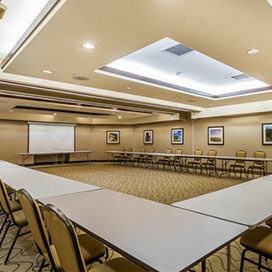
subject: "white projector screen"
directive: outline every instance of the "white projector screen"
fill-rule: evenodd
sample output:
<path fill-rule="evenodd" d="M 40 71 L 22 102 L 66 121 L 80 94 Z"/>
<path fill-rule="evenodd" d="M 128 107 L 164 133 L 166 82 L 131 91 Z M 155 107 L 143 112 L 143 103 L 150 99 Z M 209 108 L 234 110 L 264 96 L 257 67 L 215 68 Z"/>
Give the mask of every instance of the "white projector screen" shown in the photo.
<path fill-rule="evenodd" d="M 31 153 L 56 152 L 61 151 L 74 151 L 75 141 L 75 125 L 60 124 L 40 123 L 29 123 L 29 131 L 28 136 L 29 146 L 28 144 L 29 149 L 28 152 Z"/>

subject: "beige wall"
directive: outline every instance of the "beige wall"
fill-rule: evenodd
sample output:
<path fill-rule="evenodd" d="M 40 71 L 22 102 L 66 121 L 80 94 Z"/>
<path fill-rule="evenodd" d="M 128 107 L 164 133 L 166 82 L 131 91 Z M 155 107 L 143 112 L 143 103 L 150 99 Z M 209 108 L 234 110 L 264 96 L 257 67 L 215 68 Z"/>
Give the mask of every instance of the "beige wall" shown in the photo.
<path fill-rule="evenodd" d="M 0 159 L 16 163 L 20 163 L 20 158 L 17 153 L 23 152 L 27 152 L 28 136 L 28 127 L 26 122 L 16 121 L 4 121 L 0 120 Z"/>
<path fill-rule="evenodd" d="M 90 149 L 94 151 L 93 159 L 100 160 L 109 158 L 104 152 L 108 150 L 118 150 L 123 146 L 132 146 L 135 150 L 139 150 L 143 146 L 143 131 L 146 129 L 154 129 L 154 147 L 157 152 L 163 152 L 168 146 L 174 150 L 181 147 L 185 153 L 192 153 L 192 125 L 191 121 L 172 121 L 166 122 L 149 124 L 132 126 L 122 126 L 118 125 L 114 126 L 102 125 L 78 125 L 76 129 L 76 150 Z M 253 156 L 254 150 L 263 150 L 267 152 L 267 157 L 272 157 L 272 146 L 263 146 L 262 142 L 261 123 L 272 122 L 272 113 L 248 116 L 201 119 L 195 120 L 195 148 L 199 148 L 203 149 L 205 153 L 210 149 L 216 149 L 219 155 L 234 155 L 236 150 L 241 149 L 247 150 L 249 156 Z M 11 162 L 20 163 L 20 158 L 17 154 L 20 152 L 27 152 L 27 122 L 15 121 L 0 121 L 0 159 L 6 160 Z M 207 140 L 207 126 L 220 126 L 222 125 L 225 129 L 225 145 L 222 146 L 208 145 Z M 184 128 L 185 134 L 185 141 L 184 145 L 171 145 L 171 128 Z M 106 144 L 106 130 L 119 130 L 121 133 L 121 141 L 120 145 L 110 145 Z M 145 145 L 147 149 L 151 145 Z"/>

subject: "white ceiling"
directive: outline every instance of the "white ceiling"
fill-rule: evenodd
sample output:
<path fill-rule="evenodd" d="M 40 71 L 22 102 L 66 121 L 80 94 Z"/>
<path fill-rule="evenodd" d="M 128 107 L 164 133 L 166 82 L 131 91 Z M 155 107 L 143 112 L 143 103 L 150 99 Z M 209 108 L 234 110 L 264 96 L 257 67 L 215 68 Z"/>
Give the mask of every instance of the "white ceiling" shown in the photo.
<path fill-rule="evenodd" d="M 244 73 L 222 63 L 195 50 L 189 52 L 178 56 L 170 53 L 165 50 L 176 45 L 181 44 L 170 38 L 164 38 L 113 62 L 105 66 L 123 71 L 172 84 L 202 92 L 212 95 L 217 95 L 242 91 L 265 87 L 269 86 L 269 85 L 252 77 L 240 80 L 236 80 L 230 77 L 242 74 Z M 129 77 L 124 77 L 130 80 L 134 81 L 136 80 Z M 138 79 L 135 81 L 150 84 Z M 114 75 L 113 73 L 103 72 L 109 74 Z M 101 72 L 99 69 L 97 72 Z"/>
<path fill-rule="evenodd" d="M 2 0 L 2 3 L 7 6 L 7 10 L 3 18 L 0 23 L 0 35 L 1 39 L 0 54 L 0 63 L 4 59 L 13 48 L 30 26 L 41 11 L 43 10 L 50 0 L 21 0 L 17 1 L 11 0 Z"/>

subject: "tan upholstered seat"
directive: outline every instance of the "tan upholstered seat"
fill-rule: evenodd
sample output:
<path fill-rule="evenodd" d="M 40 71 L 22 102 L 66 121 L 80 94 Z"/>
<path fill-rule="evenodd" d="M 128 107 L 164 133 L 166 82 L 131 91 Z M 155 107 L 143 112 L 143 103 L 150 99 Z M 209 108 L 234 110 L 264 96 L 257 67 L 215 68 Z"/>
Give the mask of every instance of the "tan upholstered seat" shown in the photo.
<path fill-rule="evenodd" d="M 78 240 L 80 245 L 80 249 L 83 256 L 84 261 L 87 263 L 89 263 L 89 261 L 98 256 L 103 256 L 105 253 L 105 249 L 104 245 L 100 243 L 95 239 L 89 235 L 87 234 L 79 234 L 78 236 Z"/>
<path fill-rule="evenodd" d="M 29 232 L 21 233 L 21 231 L 25 225 L 26 227 L 27 223 L 26 218 L 23 210 L 17 210 L 15 211 L 11 209 L 10 203 L 12 203 L 13 207 L 13 209 L 18 207 L 17 206 L 13 201 L 10 201 L 5 184 L 0 178 L 0 200 L 1 206 L 5 215 L 6 216 L 3 224 L 1 228 L 1 232 L 3 228 L 7 223 L 7 225 L 5 231 L 2 237 L 0 242 L 0 246 L 1 246 L 11 225 L 13 224 L 17 227 L 17 231 L 13 241 L 6 256 L 4 263 L 5 264 L 8 262 L 10 255 L 19 236 L 21 236 Z"/>
<path fill-rule="evenodd" d="M 254 170 L 259 170 L 260 176 L 262 175 L 260 174 L 266 175 L 267 170 L 266 163 L 263 161 L 254 161 L 248 168 L 247 172 L 251 174 L 253 179 L 254 177 Z M 262 151 L 255 151 L 254 154 L 254 158 L 261 159 L 266 158 L 266 152 Z"/>
<path fill-rule="evenodd" d="M 202 163 L 202 167 L 207 170 L 206 171 L 208 174 L 208 171 L 210 176 L 212 173 L 216 173 L 217 175 L 216 163 L 216 159 L 214 158 L 209 158 L 207 159 Z M 209 156 L 215 156 L 217 155 L 217 151 L 215 150 L 209 150 L 207 154 Z"/>
<path fill-rule="evenodd" d="M 245 261 L 246 260 L 256 265 L 260 268 L 262 266 L 261 261 L 261 256 L 264 256 L 270 259 L 272 258 L 272 229 L 269 228 L 264 226 L 260 226 L 250 230 L 243 235 L 240 240 L 241 246 L 242 244 L 245 248 L 243 252 L 242 251 L 241 266 L 241 270 L 239 271 L 243 271 L 244 260 Z M 249 250 L 259 254 L 260 258 L 258 263 L 257 264 L 254 260 L 247 258 L 249 257 L 245 257 L 245 253 Z"/>
<path fill-rule="evenodd" d="M 158 167 L 160 163 L 162 164 L 165 169 L 166 165 L 170 166 L 170 157 L 168 156 L 164 156 L 160 159 L 158 159 L 157 164 Z M 171 148 L 167 148 L 164 153 L 166 154 L 170 154 L 172 153 L 172 149 Z"/>
<path fill-rule="evenodd" d="M 268 219 L 265 223 L 267 223 L 265 224 L 271 227 L 272 229 L 272 218 Z"/>
<path fill-rule="evenodd" d="M 101 265 L 99 265 L 88 271 L 93 272 L 144 272 L 145 270 L 131 262 L 124 258 L 120 258 L 120 257 L 111 260 Z"/>
<path fill-rule="evenodd" d="M 240 171 L 240 178 L 242 178 L 242 173 L 244 173 L 246 177 L 247 176 L 246 165 L 245 167 L 246 163 L 244 160 L 235 160 L 234 164 L 231 164 L 229 168 L 229 175 L 230 177 L 232 170 L 234 173 L 236 177 L 236 169 L 238 168 Z M 247 156 L 247 152 L 243 150 L 238 150 L 235 155 L 236 155 L 237 158 L 243 158 Z"/>
<path fill-rule="evenodd" d="M 253 229 L 248 232 L 242 236 L 240 241 L 243 246 L 254 249 L 272 256 L 272 230 L 269 228 L 264 226 L 260 226 Z"/>
<path fill-rule="evenodd" d="M 195 173 L 199 167 L 201 174 L 202 172 L 202 158 L 196 157 L 197 158 L 193 158 L 193 160 L 188 163 L 187 166 L 187 172 L 189 172 L 190 165 L 194 170 Z M 203 150 L 199 149 L 198 149 L 194 151 L 194 155 L 201 156 L 203 155 Z"/>
<path fill-rule="evenodd" d="M 67 217 L 58 209 L 52 205 L 47 205 L 42 208 L 42 212 L 53 244 L 55 247 L 62 269 L 66 272 L 82 272 L 86 271 L 86 264 L 96 261 L 103 257 L 105 253 L 105 249 L 103 245 L 95 239 L 84 233 L 77 236 L 74 227 Z M 89 259 L 87 262 L 85 258 Z M 79 243 L 83 243 L 80 245 Z"/>

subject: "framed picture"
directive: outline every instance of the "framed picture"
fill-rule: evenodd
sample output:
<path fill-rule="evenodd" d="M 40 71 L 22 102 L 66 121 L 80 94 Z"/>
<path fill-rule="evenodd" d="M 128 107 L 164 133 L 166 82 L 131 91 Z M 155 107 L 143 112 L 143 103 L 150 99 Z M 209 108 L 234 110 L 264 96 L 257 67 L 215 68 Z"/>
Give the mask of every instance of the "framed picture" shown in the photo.
<path fill-rule="evenodd" d="M 107 144 L 120 144 L 120 131 L 107 131 L 106 134 L 106 140 Z"/>
<path fill-rule="evenodd" d="M 224 145 L 224 127 L 222 126 L 216 126 L 214 127 L 208 127 L 208 144 L 211 145 Z"/>
<path fill-rule="evenodd" d="M 262 144 L 265 145 L 272 145 L 272 123 L 266 123 L 262 124 Z"/>
<path fill-rule="evenodd" d="M 175 128 L 171 129 L 171 144 L 176 144 L 180 145 L 184 144 L 184 129 L 182 128 Z"/>
<path fill-rule="evenodd" d="M 144 130 L 143 135 L 143 143 L 146 144 L 151 144 L 152 146 L 153 142 L 153 130 Z"/>

